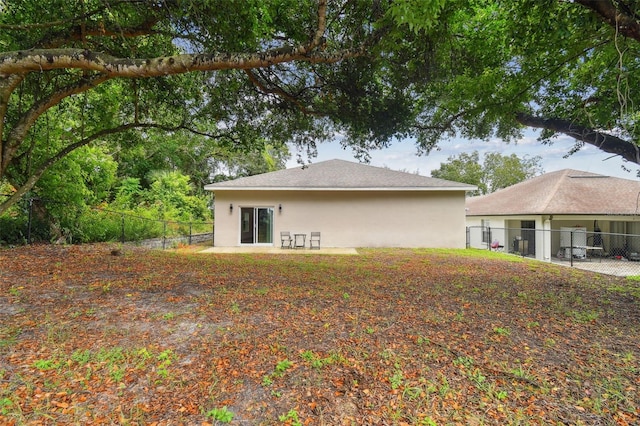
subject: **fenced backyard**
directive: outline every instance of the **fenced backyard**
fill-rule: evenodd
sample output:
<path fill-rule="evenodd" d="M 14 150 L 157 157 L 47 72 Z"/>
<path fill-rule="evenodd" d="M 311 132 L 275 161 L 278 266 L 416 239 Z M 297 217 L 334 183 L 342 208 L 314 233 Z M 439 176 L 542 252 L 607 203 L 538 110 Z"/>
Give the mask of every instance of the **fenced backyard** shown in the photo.
<path fill-rule="evenodd" d="M 477 250 L 361 249 L 358 256 L 319 255 L 316 250 L 303 257 L 288 249 L 277 255 L 255 254 L 234 255 L 152 250 L 137 246 L 106 243 L 74 245 L 35 244 L 0 251 L 0 424 L 111 424 L 354 425 L 508 425 L 524 424 L 621 425 L 639 424 L 640 312 L 638 282 L 620 277 L 598 274 Z M 108 255 L 113 246 L 121 249 L 121 256 Z"/>
<path fill-rule="evenodd" d="M 631 276 L 640 275 L 640 235 L 624 233 L 593 232 L 581 227 L 554 229 L 547 230 L 524 228 L 504 228 L 475 226 L 467 228 L 467 235 L 466 244 L 467 248 L 477 248 L 497 251 L 596 272 L 620 276 Z"/>
<path fill-rule="evenodd" d="M 118 241 L 122 243 L 131 243 L 153 248 L 160 248 L 164 249 L 172 247 L 178 244 L 185 244 L 189 245 L 206 242 L 213 244 L 213 222 L 184 222 L 152 219 L 130 214 L 100 209 L 95 212 L 104 216 L 108 223 L 115 223 L 120 226 L 105 227 L 105 236 L 104 241 Z"/>
<path fill-rule="evenodd" d="M 53 232 L 54 225 L 32 214 L 32 203 L 29 204 L 26 220 L 6 218 L 2 225 L 13 228 L 14 239 L 18 239 L 27 244 L 38 242 L 80 243 L 93 242 L 118 242 L 124 244 L 134 244 L 152 248 L 160 248 L 164 249 L 174 247 L 178 244 L 199 244 L 210 242 L 213 246 L 213 231 L 214 223 L 210 221 L 182 221 L 157 219 L 133 213 L 116 211 L 102 208 L 92 208 L 78 219 L 77 229 L 71 230 L 63 228 Z"/>

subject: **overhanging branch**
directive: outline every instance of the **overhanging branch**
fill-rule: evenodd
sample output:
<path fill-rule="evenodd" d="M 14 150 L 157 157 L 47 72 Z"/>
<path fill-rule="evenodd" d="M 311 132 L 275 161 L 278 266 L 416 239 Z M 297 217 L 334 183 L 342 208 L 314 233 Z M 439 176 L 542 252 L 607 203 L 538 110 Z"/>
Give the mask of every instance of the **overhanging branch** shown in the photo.
<path fill-rule="evenodd" d="M 365 54 L 364 48 L 348 49 L 330 52 L 316 50 L 309 52 L 306 46 L 280 48 L 257 53 L 186 54 L 146 59 L 119 58 L 105 54 L 82 49 L 37 49 L 25 51 L 17 51 L 0 54 L 0 76 L 14 74 L 47 71 L 57 69 L 76 69 L 101 72 L 112 77 L 125 77 L 129 78 L 152 77 L 179 74 L 196 71 L 214 71 L 235 69 L 240 70 L 267 67 L 278 64 L 296 61 L 314 63 L 333 63 Z"/>
<path fill-rule="evenodd" d="M 307 115 L 322 116 L 323 114 L 308 108 L 299 101 L 296 96 L 289 93 L 274 83 L 271 83 L 271 87 L 267 87 L 252 70 L 245 70 L 245 72 L 249 78 L 249 79 L 258 89 L 264 93 L 278 96 L 290 102 L 298 108 L 302 113 Z"/>
<path fill-rule="evenodd" d="M 23 141 L 32 125 L 42 114 L 65 98 L 73 95 L 82 93 L 108 80 L 110 77 L 104 74 L 96 74 L 96 75 L 81 79 L 77 82 L 67 87 L 62 88 L 49 96 L 36 103 L 27 111 L 24 114 L 9 133 L 5 141 L 2 142 L 3 146 L 0 158 L 0 175 L 5 172 L 13 156 Z"/>
<path fill-rule="evenodd" d="M 592 145 L 605 152 L 618 155 L 628 161 L 638 164 L 640 164 L 640 150 L 637 145 L 629 141 L 574 123 L 570 121 L 556 118 L 537 117 L 524 113 L 516 113 L 516 120 L 521 124 L 525 126 L 545 129 L 564 134 L 582 142 Z"/>
<path fill-rule="evenodd" d="M 100 138 L 132 129 L 155 128 L 167 131 L 192 130 L 183 125 L 173 126 L 169 126 L 152 123 L 128 123 L 113 128 L 101 130 L 89 136 L 67 146 L 41 164 L 35 172 L 30 175 L 28 179 L 13 192 L 10 197 L 0 204 L 0 214 L 14 204 L 26 193 L 31 190 L 46 171 L 53 165 L 75 150 L 92 142 Z"/>
<path fill-rule="evenodd" d="M 283 46 L 255 53 L 232 52 L 196 54 L 181 54 L 163 57 L 147 58 L 122 58 L 86 49 L 71 48 L 49 49 L 33 49 L 0 53 L 0 76 L 47 71 L 58 69 L 76 69 L 103 73 L 113 77 L 138 78 L 180 74 L 195 71 L 214 71 L 234 69 L 243 70 L 268 67 L 273 65 L 295 61 L 313 63 L 333 63 L 362 55 L 366 52 L 365 44 L 359 47 L 325 51 L 324 36 L 326 29 L 327 0 L 319 0 L 318 5 L 318 22 L 313 35 L 306 44 Z"/>
<path fill-rule="evenodd" d="M 579 4 L 595 12 L 605 22 L 626 37 L 631 38 L 640 42 L 640 23 L 638 23 L 637 18 L 630 13 L 630 11 L 626 10 L 622 7 L 618 7 L 610 0 L 574 0 Z"/>

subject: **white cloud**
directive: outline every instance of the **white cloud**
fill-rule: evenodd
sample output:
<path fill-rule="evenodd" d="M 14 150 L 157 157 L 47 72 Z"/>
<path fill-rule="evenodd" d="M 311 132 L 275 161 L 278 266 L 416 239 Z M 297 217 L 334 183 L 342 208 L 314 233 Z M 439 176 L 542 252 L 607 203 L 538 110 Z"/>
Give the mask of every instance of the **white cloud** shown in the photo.
<path fill-rule="evenodd" d="M 620 157 L 614 157 L 587 144 L 577 153 L 566 158 L 563 157 L 575 146 L 575 141 L 568 137 L 557 137 L 551 145 L 544 145 L 536 139 L 538 134 L 528 131 L 517 143 L 508 143 L 496 138 L 487 141 L 454 139 L 439 143 L 439 149 L 435 149 L 428 155 L 418 157 L 414 142 L 410 140 L 395 141 L 389 148 L 370 152 L 371 160 L 370 165 L 418 173 L 427 176 L 451 156 L 457 156 L 465 152 L 470 153 L 477 150 L 481 155 L 491 152 L 498 152 L 504 155 L 516 154 L 520 157 L 529 156 L 540 156 L 544 171 L 549 172 L 568 168 L 634 180 L 638 180 L 637 173 L 640 166 L 625 162 Z M 318 144 L 318 157 L 310 160 L 316 162 L 337 158 L 357 162 L 350 148 L 343 149 L 337 140 L 336 142 Z M 295 152 L 287 167 L 297 167 Z M 625 171 L 623 166 L 632 171 Z"/>

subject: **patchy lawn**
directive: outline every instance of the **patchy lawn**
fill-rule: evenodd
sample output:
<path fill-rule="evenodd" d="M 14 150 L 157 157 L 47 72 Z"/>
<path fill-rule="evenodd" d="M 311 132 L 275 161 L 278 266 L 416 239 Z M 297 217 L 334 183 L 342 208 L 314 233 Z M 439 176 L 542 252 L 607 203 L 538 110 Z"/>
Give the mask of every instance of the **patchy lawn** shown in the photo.
<path fill-rule="evenodd" d="M 186 252 L 164 252 L 125 247 L 117 257 L 108 245 L 68 246 L 40 246 L 0 250 L 0 424 L 223 424 L 308 424 L 312 425 L 367 424 L 638 424 L 640 420 L 640 288 L 638 282 L 482 252 L 411 250 L 362 250 L 360 256 L 286 255 L 215 255 Z"/>

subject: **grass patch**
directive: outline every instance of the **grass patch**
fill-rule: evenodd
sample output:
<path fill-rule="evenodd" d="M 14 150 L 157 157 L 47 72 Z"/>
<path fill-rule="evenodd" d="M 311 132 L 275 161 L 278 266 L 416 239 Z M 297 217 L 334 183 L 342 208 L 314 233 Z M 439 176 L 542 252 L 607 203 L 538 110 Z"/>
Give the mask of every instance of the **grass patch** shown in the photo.
<path fill-rule="evenodd" d="M 14 282 L 4 287 L 0 301 L 0 424 L 201 424 L 205 423 L 274 424 L 555 424 L 559 419 L 568 424 L 639 424 L 638 374 L 640 370 L 640 299 L 637 280 L 606 276 L 549 265 L 487 250 L 363 249 L 360 256 L 303 256 L 254 254 L 222 255 L 151 251 L 127 247 L 127 256 L 110 256 L 108 246 L 39 246 L 0 251 L 0 264 Z"/>

